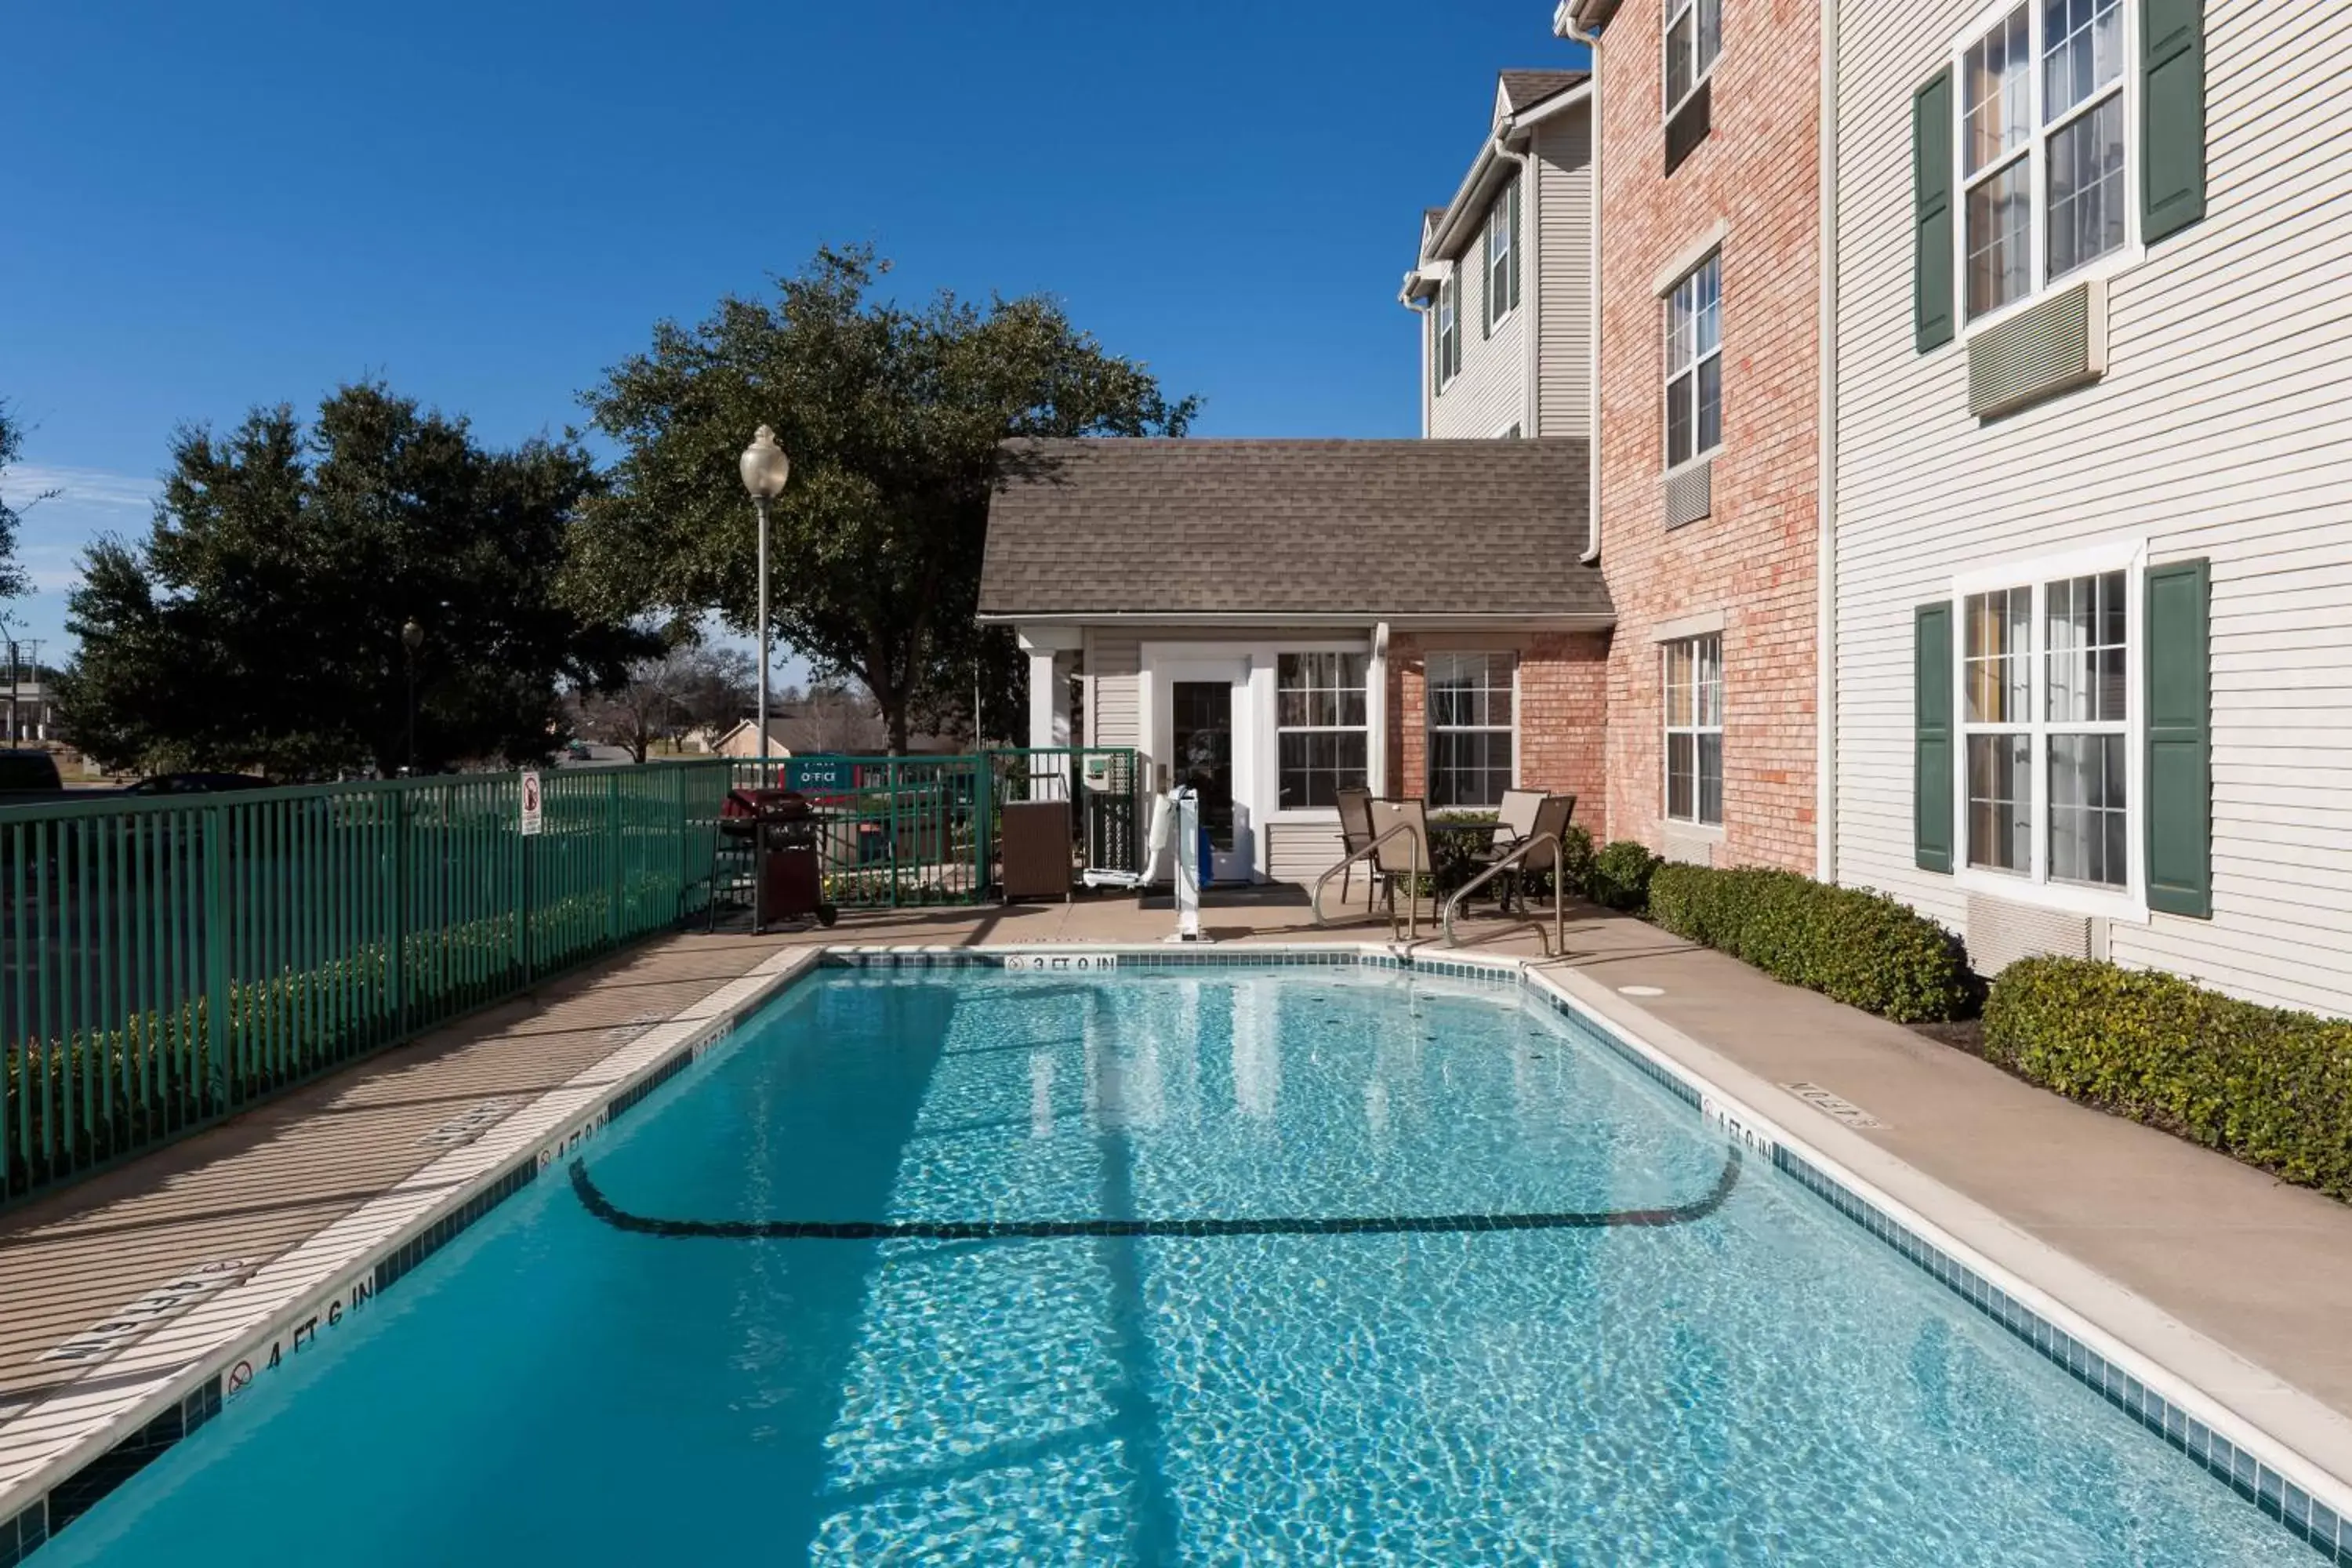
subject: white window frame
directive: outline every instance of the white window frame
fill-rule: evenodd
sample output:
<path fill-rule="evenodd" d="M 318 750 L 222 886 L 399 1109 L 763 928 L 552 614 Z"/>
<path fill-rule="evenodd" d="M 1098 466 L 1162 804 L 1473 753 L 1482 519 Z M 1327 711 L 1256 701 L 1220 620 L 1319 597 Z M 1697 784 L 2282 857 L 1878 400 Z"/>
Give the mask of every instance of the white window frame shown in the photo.
<path fill-rule="evenodd" d="M 1507 321 L 1516 308 L 1509 289 L 1509 269 L 1512 263 L 1513 237 L 1512 210 L 1517 201 L 1519 183 L 1515 177 L 1496 196 L 1490 206 L 1481 247 L 1484 259 L 1483 283 L 1486 327 L 1489 333 Z"/>
<path fill-rule="evenodd" d="M 1460 293 L 1464 269 L 1456 266 L 1441 280 L 1433 314 L 1436 325 L 1437 387 L 1441 394 L 1459 376 L 1461 363 L 1461 323 Z"/>
<path fill-rule="evenodd" d="M 1712 631 L 1667 639 L 1658 644 L 1661 707 L 1660 819 L 1712 835 L 1724 831 L 1723 816 L 1727 816 L 1727 750 L 1724 737 L 1728 685 L 1725 672 L 1723 632 Z M 1712 823 L 1704 819 L 1698 737 L 1708 734 L 1717 737 L 1719 767 L 1727 772 L 1722 792 L 1722 815 Z M 1671 740 L 1678 734 L 1692 737 L 1693 786 L 1691 816 L 1675 816 L 1672 809 Z M 1687 724 L 1672 723 L 1671 691 L 1674 651 L 1689 647 L 1694 662 L 1693 721 Z M 1706 644 L 1714 644 L 1717 700 L 1713 723 L 1701 723 L 1697 695 L 1702 650 Z"/>
<path fill-rule="evenodd" d="M 1661 384 L 1661 454 L 1666 472 L 1673 472 L 1707 460 L 1723 449 L 1727 424 L 1723 406 L 1725 384 L 1722 368 L 1724 361 L 1722 248 L 1718 246 L 1695 263 L 1665 290 L 1661 300 L 1662 363 L 1664 369 Z M 1696 352 L 1685 371 L 1676 371 L 1674 323 L 1677 298 L 1711 267 L 1715 269 L 1717 331 L 1715 348 L 1704 353 Z M 1689 375 L 1693 453 L 1680 460 L 1674 458 L 1671 444 L 1672 420 L 1666 416 L 1667 402 L 1675 395 L 1675 384 L 1685 374 Z M 1717 435 L 1713 446 L 1698 447 L 1698 392 L 1700 366 L 1710 358 L 1717 362 Z"/>
<path fill-rule="evenodd" d="M 1709 79 L 1722 53 L 1722 20 L 1723 0 L 1666 0 L 1662 8 L 1661 58 L 1662 67 L 1660 80 L 1662 123 L 1668 121 Z M 1692 16 L 1692 53 L 1694 68 L 1689 87 L 1680 98 L 1667 99 L 1671 79 L 1670 55 L 1675 24 L 1685 14 Z M 1701 66 L 1697 61 L 1700 14 L 1703 7 L 1712 7 L 1715 13 L 1717 53 Z"/>
<path fill-rule="evenodd" d="M 1307 819 L 1331 816 L 1336 805 L 1283 805 L 1282 801 L 1283 776 L 1282 739 L 1286 734 L 1363 734 L 1365 742 L 1365 787 L 1370 787 L 1374 764 L 1372 731 L 1376 706 L 1371 690 L 1376 666 L 1368 645 L 1283 645 L 1270 652 L 1270 723 L 1272 743 L 1266 773 L 1268 813 L 1275 819 Z M 1282 722 L 1280 666 L 1284 658 L 1334 657 L 1343 658 L 1352 658 L 1363 660 L 1364 723 L 1355 725 L 1289 725 Z M 1343 687 L 1310 689 L 1349 689 Z"/>
<path fill-rule="evenodd" d="M 2092 95 L 2053 124 L 2044 124 L 2043 0 L 1996 0 L 1954 41 L 1949 51 L 1953 107 L 1952 164 L 1954 273 L 1963 342 L 2062 288 L 2126 271 L 2145 258 L 2139 208 L 2144 171 L 2140 133 L 2139 5 L 2136 0 L 2120 0 L 2122 67 L 2119 86 Z M 2124 106 L 2124 242 L 2116 249 L 2052 279 L 2047 274 L 2048 226 L 2048 144 L 2057 134 L 2119 93 Z M 2028 13 L 2029 89 L 2028 132 L 2022 149 L 1991 161 L 1974 176 L 1967 172 L 1968 101 L 1967 57 L 1970 49 L 2021 6 Z M 1969 311 L 1969 191 L 2022 158 L 2029 163 L 2029 274 L 2027 289 L 2021 297 L 1974 317 Z"/>
<path fill-rule="evenodd" d="M 1430 800 L 1432 809 L 1480 810 L 1492 806 L 1451 803 L 1441 808 L 1435 801 L 1436 752 L 1434 738 L 1438 733 L 1508 733 L 1511 744 L 1510 788 L 1519 788 L 1524 763 L 1520 727 L 1520 657 L 1514 648 L 1433 648 L 1423 656 L 1423 795 Z M 1431 683 L 1427 674 L 1429 663 L 1434 659 L 1469 657 L 1508 658 L 1511 662 L 1508 723 L 1502 725 L 1438 725 L 1429 712 Z"/>
<path fill-rule="evenodd" d="M 2144 538 L 2112 541 L 2058 554 L 2009 561 L 1956 574 L 1951 581 L 1954 883 L 1965 890 L 2071 914 L 2145 923 L 2149 919 L 2146 899 L 2146 784 L 2145 581 L 2148 553 Z M 2049 878 L 2048 737 L 2051 733 L 2118 732 L 2126 737 L 2126 883 L 2113 890 Z M 2049 721 L 2045 599 L 2051 583 L 2115 572 L 2126 574 L 2126 720 L 2119 724 Z M 1977 868 L 1969 862 L 1968 739 L 1971 734 L 2031 733 L 2031 858 L 2022 872 Z M 1986 725 L 1969 721 L 1967 710 L 1966 617 L 1969 596 L 2003 589 L 2026 589 L 2031 593 L 2027 652 L 2030 673 L 2026 722 Z"/>

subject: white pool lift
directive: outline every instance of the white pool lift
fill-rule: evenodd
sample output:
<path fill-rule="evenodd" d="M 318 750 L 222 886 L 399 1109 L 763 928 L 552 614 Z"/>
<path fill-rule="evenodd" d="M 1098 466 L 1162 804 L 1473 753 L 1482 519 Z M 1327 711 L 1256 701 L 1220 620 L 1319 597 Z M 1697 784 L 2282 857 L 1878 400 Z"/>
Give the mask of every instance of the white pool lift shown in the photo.
<path fill-rule="evenodd" d="M 1178 919 L 1177 931 L 1166 940 L 1171 942 L 1205 942 L 1211 941 L 1202 931 L 1199 916 L 1201 879 L 1197 857 L 1174 852 L 1178 843 L 1198 843 L 1199 830 L 1197 793 L 1187 785 L 1166 794 L 1154 795 L 1144 866 L 1139 872 L 1087 868 L 1083 874 L 1084 884 L 1090 889 L 1110 889 L 1140 891 L 1168 875 L 1173 881 Z"/>

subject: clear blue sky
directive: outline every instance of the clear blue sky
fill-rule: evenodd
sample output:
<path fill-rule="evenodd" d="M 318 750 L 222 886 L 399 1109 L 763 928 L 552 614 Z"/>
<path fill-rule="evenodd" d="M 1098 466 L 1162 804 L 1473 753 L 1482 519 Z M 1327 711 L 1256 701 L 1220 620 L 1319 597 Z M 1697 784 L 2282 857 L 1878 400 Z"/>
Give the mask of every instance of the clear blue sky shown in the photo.
<path fill-rule="evenodd" d="M 27 515 L 22 549 L 41 592 L 11 608 L 34 635 L 58 637 L 79 551 L 98 531 L 139 532 L 175 425 L 233 422 L 254 404 L 311 405 L 338 382 L 374 374 L 504 443 L 581 419 L 576 395 L 667 317 L 699 320 L 724 292 L 759 290 L 824 242 L 869 241 L 896 261 L 900 293 L 1052 291 L 1114 351 L 1150 361 L 1171 393 L 1204 395 L 1202 435 L 1412 435 L 1418 360 L 1412 318 L 1394 302 L 1423 206 L 1444 201 L 1482 142 L 1497 68 L 1583 63 L 1549 31 L 1552 0 L 1201 0 L 1179 7 L 1073 0 L 669 5 L 422 1 L 380 6 L 214 2 L 12 6 L 0 127 L 7 237 L 0 247 L 0 394 L 32 429 L 5 494 L 63 488 Z"/>

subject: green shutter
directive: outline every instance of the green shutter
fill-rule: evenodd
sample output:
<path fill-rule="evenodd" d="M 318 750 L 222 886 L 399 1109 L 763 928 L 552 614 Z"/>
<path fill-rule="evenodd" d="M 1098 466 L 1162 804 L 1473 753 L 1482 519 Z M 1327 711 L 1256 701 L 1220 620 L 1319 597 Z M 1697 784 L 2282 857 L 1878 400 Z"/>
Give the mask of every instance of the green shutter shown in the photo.
<path fill-rule="evenodd" d="M 2211 747 L 2209 640 L 2210 567 L 2201 559 L 2154 567 L 2147 573 L 2146 602 L 2147 895 L 2151 910 L 2200 918 L 2210 918 Z"/>
<path fill-rule="evenodd" d="M 1915 336 L 1916 351 L 1923 353 L 1951 342 L 1954 336 L 1954 260 L 1952 136 L 1954 132 L 1951 72 L 1948 68 L 1916 90 L 1914 102 L 1915 285 Z"/>
<path fill-rule="evenodd" d="M 2206 126 L 2203 0 L 2143 0 L 2141 14 L 2143 89 L 2141 110 L 2143 240 L 2153 244 L 2201 220 L 2206 211 Z"/>
<path fill-rule="evenodd" d="M 1917 606 L 1915 612 L 1915 862 L 1920 868 L 1948 873 L 1954 868 L 1952 633 L 1950 602 L 1943 601 Z"/>
<path fill-rule="evenodd" d="M 1510 304 L 1513 309 L 1517 308 L 1521 300 L 1520 268 L 1521 219 L 1521 181 L 1515 179 L 1509 188 L 1510 249 L 1508 269 Z"/>

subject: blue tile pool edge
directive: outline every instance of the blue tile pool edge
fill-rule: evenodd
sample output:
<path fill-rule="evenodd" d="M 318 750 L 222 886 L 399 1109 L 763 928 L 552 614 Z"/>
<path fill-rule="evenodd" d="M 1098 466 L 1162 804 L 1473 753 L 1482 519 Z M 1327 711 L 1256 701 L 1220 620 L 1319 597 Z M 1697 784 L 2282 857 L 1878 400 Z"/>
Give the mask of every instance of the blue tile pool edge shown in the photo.
<path fill-rule="evenodd" d="M 105 1447 L 0 1502 L 0 1568 L 13 1568 L 68 1524 L 215 1415 L 259 1372 L 277 1367 L 388 1287 L 726 1039 L 740 1022 L 820 969 L 992 968 L 1059 973 L 1228 967 L 1362 967 L 1517 988 L 1529 1000 L 1579 1024 L 1614 1054 L 1886 1246 L 2343 1568 L 2352 1568 L 2352 1509 L 2318 1500 L 2321 1491 L 2346 1504 L 2345 1488 L 2312 1468 L 2300 1485 L 2275 1460 L 2280 1448 L 2243 1425 L 2228 1436 L 2184 1408 L 2185 1382 L 2110 1342 L 2105 1353 L 2021 1299 L 2030 1288 L 1573 996 L 1526 960 L 1427 956 L 1397 947 L 1331 943 L 1193 948 L 1102 943 L 971 948 L 854 946 L 811 949 L 622 1080 L 591 1110 L 457 1190 L 342 1275 L 344 1283 L 281 1315 L 273 1330 L 203 1356 L 162 1395 L 145 1402 L 76 1447 Z"/>
<path fill-rule="evenodd" d="M 745 984 L 745 993 L 612 1086 L 592 1107 L 464 1184 L 334 1276 L 341 1283 L 306 1294 L 265 1332 L 243 1335 L 194 1359 L 166 1387 L 79 1441 L 60 1459 L 34 1472 L 32 1479 L 0 1497 L 0 1568 L 16 1566 L 107 1496 L 219 1413 L 260 1373 L 276 1369 L 368 1305 L 374 1298 L 506 1201 L 533 1184 L 539 1175 L 726 1042 L 741 1022 L 824 964 L 824 954 L 815 952 L 762 975 L 757 970 L 729 984 Z M 645 1032 L 649 1036 L 696 1013 L 691 1007 Z M 642 1035 L 611 1053 L 614 1058 L 643 1045 Z"/>
<path fill-rule="evenodd" d="M 2352 1516 L 2344 1485 L 2234 1417 L 2229 1436 L 2187 1410 L 2188 1382 L 2109 1339 L 2104 1352 L 2021 1299 L 2033 1289 L 1781 1129 L 1733 1100 L 1551 982 L 1533 965 L 1521 965 L 1521 980 L 1533 1000 L 1583 1026 L 1615 1054 L 1696 1108 L 1732 1137 L 1770 1158 L 1773 1167 L 1897 1253 L 1978 1311 L 2187 1458 L 2332 1562 L 2352 1568 Z"/>

